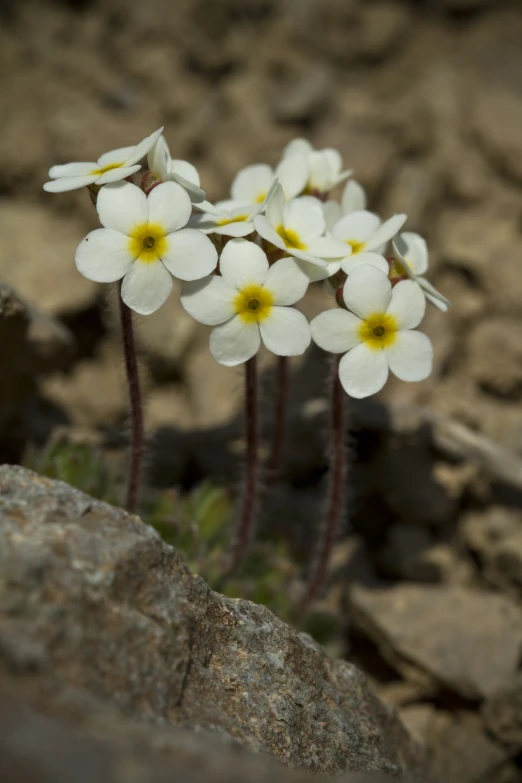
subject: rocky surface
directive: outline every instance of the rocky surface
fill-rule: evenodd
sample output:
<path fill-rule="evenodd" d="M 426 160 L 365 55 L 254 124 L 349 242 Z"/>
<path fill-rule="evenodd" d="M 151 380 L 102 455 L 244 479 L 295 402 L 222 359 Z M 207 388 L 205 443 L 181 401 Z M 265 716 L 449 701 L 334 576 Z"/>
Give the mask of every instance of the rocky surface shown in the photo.
<path fill-rule="evenodd" d="M 349 663 L 331 661 L 311 638 L 298 635 L 263 607 L 213 594 L 202 579 L 189 573 L 178 553 L 163 543 L 157 533 L 137 519 L 61 484 L 16 467 L 1 467 L 0 472 L 0 629 L 2 677 L 16 677 L 40 691 L 55 694 L 45 709 L 52 713 L 52 703 L 67 689 L 77 689 L 117 709 L 121 714 L 165 728 L 168 724 L 208 729 L 236 740 L 253 751 L 270 753 L 289 766 L 323 773 L 380 771 L 397 775 L 402 771 L 430 779 L 421 754 L 391 710 L 383 706 L 370 690 L 363 674 Z"/>

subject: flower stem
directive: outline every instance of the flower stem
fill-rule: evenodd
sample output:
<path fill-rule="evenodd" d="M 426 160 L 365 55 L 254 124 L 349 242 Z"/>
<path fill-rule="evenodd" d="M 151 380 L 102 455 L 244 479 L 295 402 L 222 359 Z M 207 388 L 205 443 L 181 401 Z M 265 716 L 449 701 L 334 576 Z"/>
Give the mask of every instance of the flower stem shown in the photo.
<path fill-rule="evenodd" d="M 338 372 L 340 357 L 335 356 L 332 363 L 332 369 L 330 382 L 331 406 L 329 466 L 329 482 L 327 508 L 322 528 L 318 554 L 312 567 L 304 594 L 298 605 L 296 615 L 299 619 L 306 615 L 312 603 L 319 593 L 326 580 L 332 552 L 338 536 L 345 508 L 346 465 L 345 420 L 345 396 L 339 378 Z"/>
<path fill-rule="evenodd" d="M 131 421 L 131 443 L 126 502 L 126 510 L 130 513 L 136 513 L 138 506 L 144 447 L 144 427 L 139 375 L 132 317 L 132 310 L 123 302 L 120 291 L 120 315 L 124 355 L 129 396 Z"/>
<path fill-rule="evenodd" d="M 242 504 L 230 561 L 229 574 L 234 573 L 242 563 L 252 535 L 255 519 L 259 488 L 259 470 L 258 441 L 259 437 L 257 375 L 257 359 L 255 355 L 245 363 L 245 413 L 246 435 L 246 448 Z"/>
<path fill-rule="evenodd" d="M 288 362 L 288 357 L 280 356 L 277 359 L 277 364 L 275 382 L 276 389 L 275 394 L 275 416 L 274 418 L 270 453 L 267 464 L 267 483 L 273 482 L 280 470 L 286 442 L 286 432 L 288 401 L 289 369 Z"/>

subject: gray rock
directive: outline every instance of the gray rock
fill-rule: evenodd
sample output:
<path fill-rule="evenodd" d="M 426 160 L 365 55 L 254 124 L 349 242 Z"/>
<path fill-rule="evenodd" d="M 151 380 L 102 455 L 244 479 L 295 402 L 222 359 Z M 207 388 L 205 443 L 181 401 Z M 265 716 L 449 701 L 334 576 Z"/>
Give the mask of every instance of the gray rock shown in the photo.
<path fill-rule="evenodd" d="M 232 737 L 251 750 L 270 753 L 289 766 L 326 773 L 379 771 L 398 774 L 401 770 L 431 781 L 421 750 L 411 740 L 393 711 L 383 706 L 369 688 L 364 675 L 351 664 L 330 660 L 311 638 L 296 633 L 262 606 L 214 594 L 200 577 L 190 574 L 179 555 L 151 528 L 120 510 L 99 502 L 61 483 L 45 479 L 19 467 L 0 467 L 0 672 L 52 694 L 45 701 L 48 711 L 64 689 L 74 688 L 137 720 L 165 728 L 174 725 L 211 730 L 221 736 Z"/>
<path fill-rule="evenodd" d="M 504 743 L 518 750 L 522 750 L 522 674 L 518 672 L 515 678 L 483 704 L 483 715 L 488 729 Z"/>
<path fill-rule="evenodd" d="M 386 589 L 371 590 L 355 586 L 350 595 L 354 620 L 377 645 L 386 659 L 408 678 L 431 681 L 471 699 L 483 699 L 493 694 L 512 677 L 517 669 L 522 649 L 522 610 L 506 596 L 456 587 L 402 585 Z"/>
<path fill-rule="evenodd" d="M 4 370 L 0 387 L 0 429 L 14 416 L 29 394 L 33 391 L 38 375 L 60 369 L 70 361 L 73 351 L 73 338 L 70 332 L 56 320 L 39 312 L 22 301 L 9 286 L 0 284 L 0 365 Z"/>

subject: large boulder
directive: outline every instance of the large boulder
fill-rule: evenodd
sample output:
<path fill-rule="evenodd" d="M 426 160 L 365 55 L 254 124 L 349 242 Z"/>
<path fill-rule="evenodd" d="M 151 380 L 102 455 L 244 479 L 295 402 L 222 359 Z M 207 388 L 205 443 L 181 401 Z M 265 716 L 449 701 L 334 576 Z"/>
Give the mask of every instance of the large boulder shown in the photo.
<path fill-rule="evenodd" d="M 322 773 L 359 772 L 409 773 L 418 781 L 432 781 L 419 748 L 410 738 L 393 711 L 382 705 L 369 688 L 365 676 L 350 663 L 331 660 L 310 637 L 300 635 L 262 606 L 214 593 L 199 576 L 190 573 L 179 554 L 138 518 L 89 497 L 60 482 L 51 481 L 19 467 L 0 467 L 0 680 L 15 681 L 19 690 L 29 686 L 45 712 L 54 713 L 67 692 L 89 705 L 95 699 L 119 715 L 166 730 L 173 726 L 210 731 L 219 737 L 236 740 L 251 751 L 271 754 L 290 767 Z"/>

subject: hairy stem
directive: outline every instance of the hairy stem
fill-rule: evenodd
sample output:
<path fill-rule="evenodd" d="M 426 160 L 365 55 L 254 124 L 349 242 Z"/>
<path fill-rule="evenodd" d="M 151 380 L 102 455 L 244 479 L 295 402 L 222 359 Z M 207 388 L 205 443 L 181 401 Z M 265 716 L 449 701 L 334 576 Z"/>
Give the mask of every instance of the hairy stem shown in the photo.
<path fill-rule="evenodd" d="M 330 417 L 329 472 L 329 482 L 327 508 L 326 513 L 322 527 L 317 556 L 312 567 L 304 594 L 299 603 L 296 614 L 298 618 L 302 618 L 308 611 L 311 605 L 323 587 L 327 577 L 332 551 L 338 537 L 345 509 L 346 459 L 345 428 L 345 395 L 339 379 L 338 370 L 340 357 L 333 358 L 330 385 L 330 402 L 331 408 Z"/>
<path fill-rule="evenodd" d="M 257 359 L 255 355 L 245 363 L 245 409 L 246 447 L 242 501 L 237 529 L 232 548 L 229 573 L 234 573 L 241 564 L 251 539 L 255 520 L 259 488 L 259 470 L 258 441 L 259 437 L 257 375 Z"/>
<path fill-rule="evenodd" d="M 144 427 L 139 375 L 132 317 L 132 311 L 122 300 L 120 291 L 120 315 L 124 356 L 130 405 L 131 429 L 131 442 L 126 503 L 126 508 L 129 513 L 136 513 L 138 508 L 144 447 Z"/>
<path fill-rule="evenodd" d="M 289 371 L 288 358 L 280 355 L 277 359 L 277 365 L 275 383 L 275 415 L 273 425 L 270 453 L 267 464 L 267 483 L 271 483 L 277 476 L 280 470 L 286 442 L 286 434 L 288 399 Z"/>

